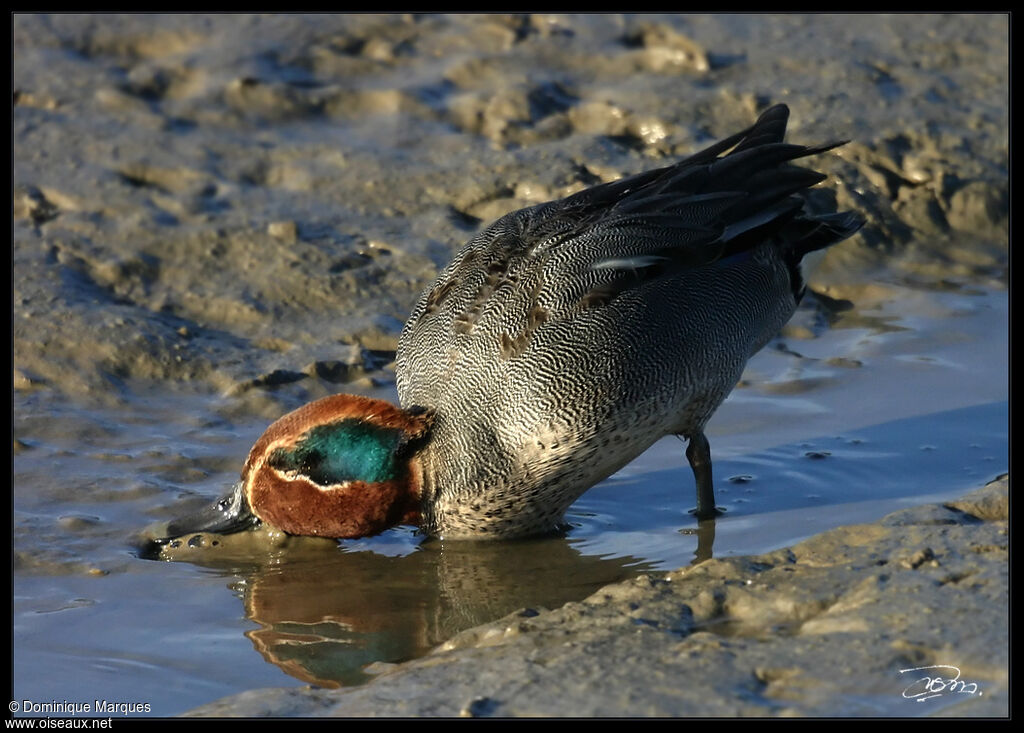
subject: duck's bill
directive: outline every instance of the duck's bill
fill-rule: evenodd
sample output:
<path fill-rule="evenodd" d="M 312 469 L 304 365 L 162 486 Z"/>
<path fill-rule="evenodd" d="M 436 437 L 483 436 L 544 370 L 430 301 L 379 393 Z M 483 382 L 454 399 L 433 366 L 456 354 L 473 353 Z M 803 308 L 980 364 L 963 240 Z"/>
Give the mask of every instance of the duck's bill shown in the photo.
<path fill-rule="evenodd" d="M 147 538 L 148 542 L 157 547 L 176 539 L 201 533 L 222 534 L 230 534 L 256 528 L 262 523 L 251 510 L 243 489 L 243 485 L 239 482 L 230 493 L 195 513 L 169 522 L 155 533 Z"/>
<path fill-rule="evenodd" d="M 203 532 L 222 534 L 229 534 L 254 528 L 260 525 L 260 521 L 252 511 L 245 496 L 242 483 L 238 483 L 230 493 L 210 505 L 193 514 L 168 523 L 168 536 L 179 537 L 190 533 Z"/>

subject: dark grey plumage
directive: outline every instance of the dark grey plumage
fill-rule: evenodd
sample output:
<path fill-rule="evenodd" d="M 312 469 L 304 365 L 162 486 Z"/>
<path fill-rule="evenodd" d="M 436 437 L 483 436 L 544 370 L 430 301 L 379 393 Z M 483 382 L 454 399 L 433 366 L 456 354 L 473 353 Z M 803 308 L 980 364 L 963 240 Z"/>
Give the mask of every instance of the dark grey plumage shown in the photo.
<path fill-rule="evenodd" d="M 663 435 L 678 434 L 690 439 L 687 454 L 698 480 L 698 516 L 714 515 L 709 451 L 703 427 L 737 382 L 746 363 L 790 319 L 805 288 L 799 265 L 805 253 L 832 245 L 858 231 L 864 220 L 854 212 L 811 216 L 800 194 L 825 176 L 791 164 L 793 160 L 825 151 L 841 143 L 810 147 L 782 143 L 789 111 L 781 104 L 766 111 L 753 126 L 681 162 L 505 215 L 465 245 L 418 301 L 401 335 L 397 359 L 398 391 L 403 407 L 423 406 L 436 413 L 431 438 L 420 456 L 424 470 L 423 526 L 431 533 L 446 537 L 516 536 L 552 530 L 577 496 L 633 459 Z"/>

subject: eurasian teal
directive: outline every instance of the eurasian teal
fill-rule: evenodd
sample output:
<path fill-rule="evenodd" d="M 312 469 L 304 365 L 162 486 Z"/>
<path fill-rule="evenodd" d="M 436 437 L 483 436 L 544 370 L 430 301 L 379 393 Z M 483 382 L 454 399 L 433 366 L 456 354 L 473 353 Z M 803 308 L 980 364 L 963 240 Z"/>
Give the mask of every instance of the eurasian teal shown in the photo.
<path fill-rule="evenodd" d="M 273 423 L 252 449 L 236 490 L 203 517 L 172 523 L 168 532 L 229 531 L 264 521 L 289 533 L 344 538 L 364 536 L 401 523 L 417 523 L 429 534 L 446 538 L 508 538 L 556 530 L 567 508 L 585 491 L 629 462 L 662 436 L 676 434 L 689 440 L 686 454 L 696 478 L 698 518 L 715 516 L 710 449 L 704 427 L 739 379 L 748 359 L 768 342 L 791 317 L 806 289 L 801 259 L 856 233 L 864 219 L 852 212 L 813 215 L 806 209 L 803 192 L 826 177 L 791 162 L 841 145 L 802 146 L 783 143 L 789 110 L 780 104 L 765 111 L 754 125 L 680 162 L 508 214 L 470 240 L 419 298 L 401 334 L 397 354 L 397 387 L 402 408 L 364 397 L 337 395 L 308 404 Z"/>

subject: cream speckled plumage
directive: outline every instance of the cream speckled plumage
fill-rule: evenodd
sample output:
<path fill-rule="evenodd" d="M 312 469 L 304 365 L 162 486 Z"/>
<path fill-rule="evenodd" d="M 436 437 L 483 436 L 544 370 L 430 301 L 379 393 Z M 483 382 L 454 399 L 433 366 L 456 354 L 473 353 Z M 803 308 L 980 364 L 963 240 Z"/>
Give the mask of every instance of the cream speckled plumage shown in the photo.
<path fill-rule="evenodd" d="M 431 533 L 446 537 L 508 537 L 552 530 L 574 499 L 667 434 L 685 435 L 698 484 L 698 515 L 713 515 L 709 449 L 703 431 L 706 423 L 737 382 L 746 363 L 791 317 L 805 288 L 799 266 L 802 256 L 851 236 L 864 222 L 854 213 L 811 216 L 800 194 L 825 176 L 790 164 L 790 160 L 822 152 L 841 143 L 810 148 L 782 143 L 789 110 L 781 104 L 766 111 L 752 127 L 674 165 L 589 189 L 564 199 L 513 212 L 494 223 L 464 246 L 418 301 L 401 335 L 397 358 L 398 389 L 402 407 L 425 407 L 435 414 L 431 436 L 420 457 L 423 468 L 422 525 Z"/>

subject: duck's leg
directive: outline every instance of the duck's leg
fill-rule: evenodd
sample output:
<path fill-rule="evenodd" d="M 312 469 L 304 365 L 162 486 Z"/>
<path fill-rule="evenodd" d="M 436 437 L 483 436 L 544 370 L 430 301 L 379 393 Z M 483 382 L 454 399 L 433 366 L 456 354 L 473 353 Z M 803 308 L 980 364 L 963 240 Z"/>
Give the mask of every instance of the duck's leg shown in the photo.
<path fill-rule="evenodd" d="M 721 513 L 715 508 L 714 490 L 712 476 L 712 466 L 709 442 L 703 432 L 696 432 L 688 437 L 688 445 L 686 451 L 686 455 L 693 471 L 696 481 L 697 506 L 694 515 L 701 520 L 714 518 Z"/>

